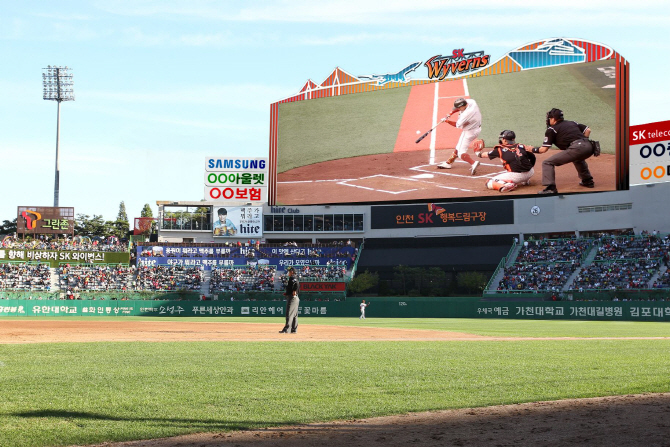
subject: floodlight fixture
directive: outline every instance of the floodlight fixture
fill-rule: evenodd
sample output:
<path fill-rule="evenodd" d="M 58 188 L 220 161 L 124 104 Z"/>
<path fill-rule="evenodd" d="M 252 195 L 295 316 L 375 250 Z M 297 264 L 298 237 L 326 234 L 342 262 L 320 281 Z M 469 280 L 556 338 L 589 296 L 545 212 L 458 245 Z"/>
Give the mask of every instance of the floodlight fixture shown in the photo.
<path fill-rule="evenodd" d="M 63 66 L 53 66 L 49 65 L 42 71 L 43 89 L 43 99 L 48 100 L 57 101 L 57 129 L 56 152 L 55 175 L 54 198 L 54 207 L 58 207 L 59 201 L 59 145 L 60 123 L 60 103 L 64 101 L 75 101 L 73 76 L 71 67 Z"/>

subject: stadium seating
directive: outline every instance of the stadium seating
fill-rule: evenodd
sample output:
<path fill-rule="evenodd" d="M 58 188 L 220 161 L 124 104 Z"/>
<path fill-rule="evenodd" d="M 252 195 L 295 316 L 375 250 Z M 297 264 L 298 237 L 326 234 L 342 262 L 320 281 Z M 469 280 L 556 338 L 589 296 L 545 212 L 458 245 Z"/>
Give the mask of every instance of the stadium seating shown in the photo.
<path fill-rule="evenodd" d="M 8 263 L 4 264 L 0 264 L 0 289 L 11 290 L 50 290 L 51 274 L 49 264 Z"/>
<path fill-rule="evenodd" d="M 137 275 L 134 290 L 143 291 L 164 290 L 168 291 L 179 290 L 200 290 L 204 275 L 201 267 L 187 267 L 179 265 L 170 265 L 166 266 L 142 266 L 137 268 Z"/>
<path fill-rule="evenodd" d="M 213 268 L 211 273 L 209 293 L 226 292 L 274 291 L 275 287 L 275 282 L 276 266 L 259 265 L 239 268 Z"/>
<path fill-rule="evenodd" d="M 74 264 L 68 264 L 58 267 L 57 271 L 59 278 L 59 289 L 64 290 L 71 289 L 75 291 L 106 291 L 117 290 L 122 291 L 131 290 L 134 276 L 134 268 L 122 265 L 112 266 L 108 265 Z"/>

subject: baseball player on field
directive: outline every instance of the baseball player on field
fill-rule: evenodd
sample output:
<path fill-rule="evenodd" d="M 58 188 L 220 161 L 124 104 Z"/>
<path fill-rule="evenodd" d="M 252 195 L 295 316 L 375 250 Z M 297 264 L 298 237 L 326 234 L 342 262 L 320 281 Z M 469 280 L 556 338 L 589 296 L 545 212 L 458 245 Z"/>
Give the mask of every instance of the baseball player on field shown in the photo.
<path fill-rule="evenodd" d="M 487 181 L 486 186 L 489 189 L 501 192 L 507 192 L 515 190 L 519 185 L 528 185 L 534 173 L 533 167 L 536 161 L 536 157 L 532 152 L 532 147 L 519 144 L 515 142 L 516 134 L 511 130 L 503 130 L 499 136 L 499 145 L 494 146 L 493 150 L 487 153 L 475 152 L 480 159 L 486 156 L 491 160 L 496 158 L 500 158 L 504 167 L 507 172 L 497 175 L 493 178 Z"/>
<path fill-rule="evenodd" d="M 558 153 L 544 160 L 542 164 L 542 184 L 546 187 L 537 194 L 557 194 L 555 174 L 555 167 L 571 163 L 577 171 L 580 181 L 579 185 L 588 188 L 594 188 L 594 180 L 589 170 L 586 160 L 594 154 L 594 148 L 589 139 L 592 130 L 586 125 L 571 121 L 565 121 L 562 110 L 553 107 L 546 115 L 546 124 L 547 128 L 542 146 L 534 149 L 534 153 L 545 153 L 554 145 L 561 149 Z"/>
<path fill-rule="evenodd" d="M 474 99 L 457 98 L 454 102 L 454 107 L 450 114 L 442 120 L 455 127 L 463 130 L 459 139 L 455 150 L 447 161 L 436 165 L 441 169 L 450 169 L 457 157 L 471 165 L 470 171 L 471 175 L 475 175 L 477 168 L 481 162 L 474 161 L 467 152 L 468 148 L 473 141 L 477 138 L 481 131 L 481 123 L 482 117 L 478 105 Z M 457 112 L 461 113 L 457 121 L 449 120 L 450 116 Z"/>
<path fill-rule="evenodd" d="M 365 300 L 362 300 L 361 304 L 360 305 L 361 314 L 359 318 L 360 319 L 365 319 L 365 310 L 369 303 L 366 304 Z"/>

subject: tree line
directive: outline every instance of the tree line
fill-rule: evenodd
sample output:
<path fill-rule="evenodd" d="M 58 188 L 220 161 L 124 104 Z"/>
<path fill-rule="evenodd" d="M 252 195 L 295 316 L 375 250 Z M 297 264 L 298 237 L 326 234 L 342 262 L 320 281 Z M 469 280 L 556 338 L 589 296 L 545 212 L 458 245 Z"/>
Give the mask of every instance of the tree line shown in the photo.
<path fill-rule="evenodd" d="M 121 239 L 127 237 L 130 229 L 129 221 L 124 201 L 120 201 L 119 210 L 115 220 L 105 220 L 102 215 L 91 215 L 80 213 L 75 216 L 75 223 L 74 234 L 78 236 L 87 236 L 91 237 L 96 236 L 102 237 L 111 236 L 115 236 Z M 9 235 L 16 233 L 17 229 L 17 218 L 11 220 L 4 220 L 0 227 L 0 234 Z M 149 204 L 145 204 L 140 214 L 140 217 L 153 217 L 153 213 Z"/>

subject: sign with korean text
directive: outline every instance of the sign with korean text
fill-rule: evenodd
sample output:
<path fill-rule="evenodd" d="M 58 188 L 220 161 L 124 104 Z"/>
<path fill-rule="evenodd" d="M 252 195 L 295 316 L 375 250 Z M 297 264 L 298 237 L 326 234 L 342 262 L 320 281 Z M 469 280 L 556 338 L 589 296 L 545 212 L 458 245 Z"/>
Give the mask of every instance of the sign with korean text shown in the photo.
<path fill-rule="evenodd" d="M 663 301 L 639 301 L 619 302 L 605 301 L 559 302 L 553 303 L 508 301 L 485 303 L 478 301 L 451 301 L 443 299 L 434 300 L 416 298 L 376 301 L 366 312 L 373 318 L 489 318 L 519 320 L 628 321 L 670 322 L 670 303 Z M 104 316 L 207 317 L 284 316 L 285 302 L 271 301 L 227 301 L 219 300 L 205 301 L 129 300 L 30 300 L 9 298 L 0 300 L 0 316 Z M 344 301 L 302 301 L 297 312 L 302 316 L 319 317 L 354 317 L 360 314 L 358 302 L 348 300 Z M 8 292 L 0 291 L 0 299 Z"/>
<path fill-rule="evenodd" d="M 670 182 L 670 121 L 664 121 L 630 127 L 630 186 L 658 183 Z"/>
<path fill-rule="evenodd" d="M 214 237 L 256 238 L 261 237 L 263 233 L 263 218 L 261 206 L 236 207 L 220 207 L 214 206 L 212 212 L 213 223 L 212 228 Z"/>
<path fill-rule="evenodd" d="M 221 202 L 266 202 L 268 191 L 268 165 L 267 158 L 228 158 L 206 157 L 204 178 L 205 186 L 205 200 Z"/>
<path fill-rule="evenodd" d="M 346 282 L 318 282 L 300 281 L 300 292 L 342 292 L 346 290 Z"/>
<path fill-rule="evenodd" d="M 451 227 L 514 224 L 514 212 L 512 199 L 503 201 L 436 204 L 432 203 L 421 205 L 371 206 L 371 229 L 377 229 L 438 227 Z"/>
<path fill-rule="evenodd" d="M 74 216 L 74 208 L 70 207 L 43 207 L 19 206 L 17 209 L 17 234 L 74 234 L 75 219 Z"/>
<path fill-rule="evenodd" d="M 103 263 L 108 264 L 128 264 L 130 259 L 130 252 L 113 252 L 91 251 L 66 251 L 22 249 L 0 248 L 0 262 L 36 262 L 49 263 L 52 267 L 56 267 L 61 264 Z"/>

